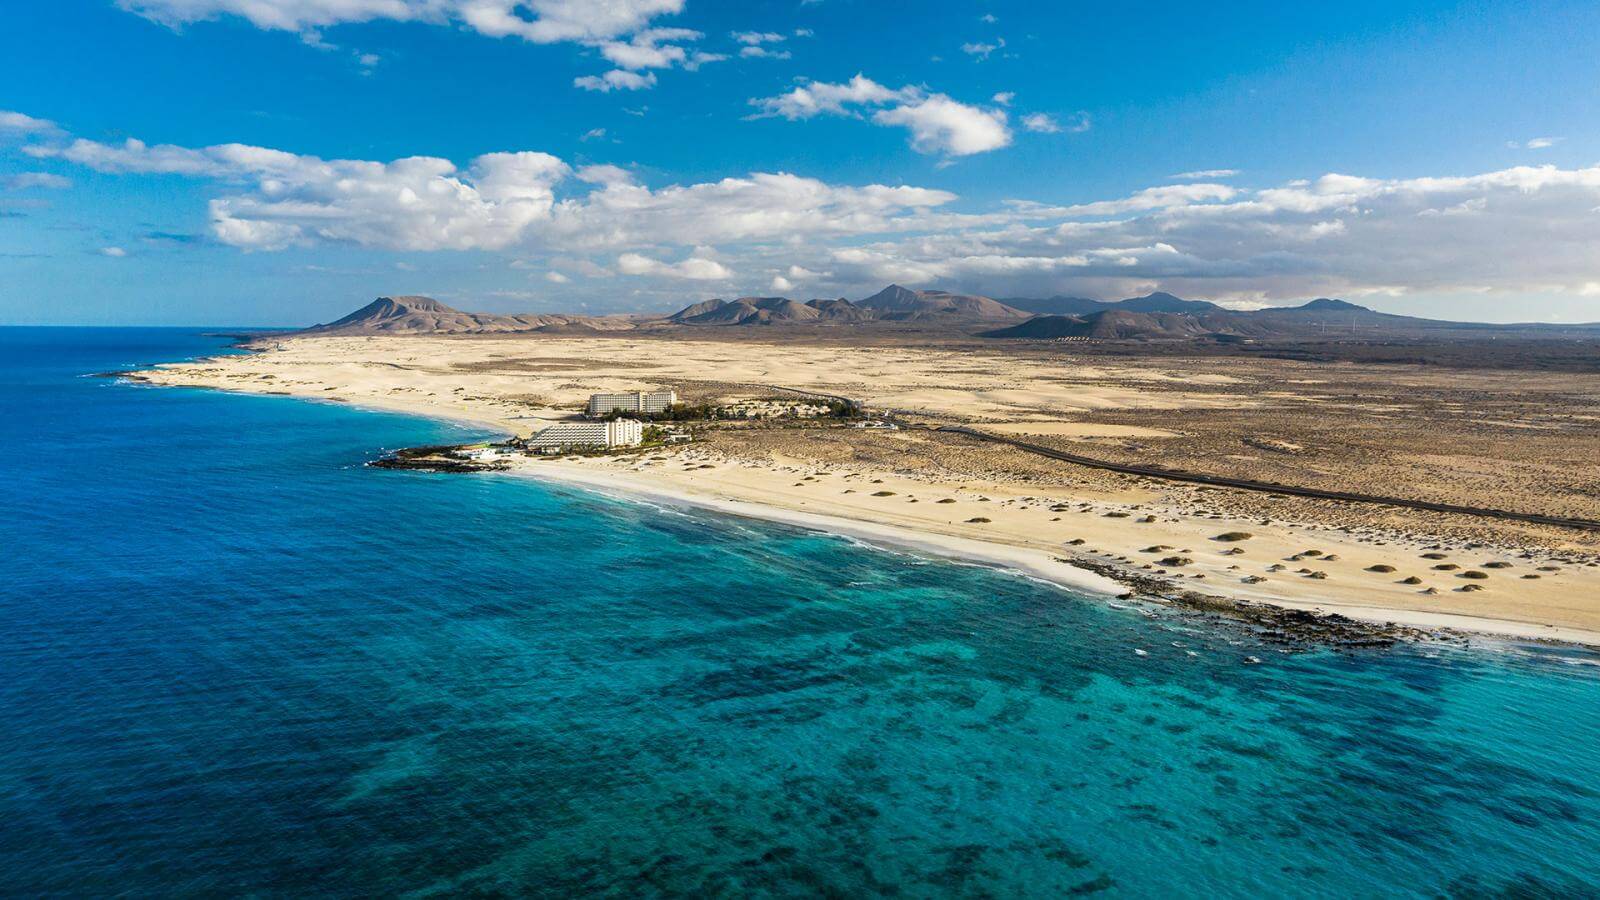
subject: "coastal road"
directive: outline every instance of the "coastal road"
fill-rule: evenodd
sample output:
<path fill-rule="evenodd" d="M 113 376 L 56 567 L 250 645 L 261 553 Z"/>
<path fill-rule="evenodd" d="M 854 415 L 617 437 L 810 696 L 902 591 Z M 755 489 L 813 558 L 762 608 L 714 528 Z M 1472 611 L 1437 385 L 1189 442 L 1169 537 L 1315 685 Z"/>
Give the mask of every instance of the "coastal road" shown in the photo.
<path fill-rule="evenodd" d="M 1450 504 L 1239 479 L 1156 467 L 1117 463 L 1078 455 L 962 426 L 940 426 L 932 430 L 964 435 L 990 442 L 1009 446 L 1038 455 L 1086 467 L 1155 479 L 1310 498 L 1369 504 L 1524 522 L 1585 530 L 1600 531 L 1600 521 Z"/>

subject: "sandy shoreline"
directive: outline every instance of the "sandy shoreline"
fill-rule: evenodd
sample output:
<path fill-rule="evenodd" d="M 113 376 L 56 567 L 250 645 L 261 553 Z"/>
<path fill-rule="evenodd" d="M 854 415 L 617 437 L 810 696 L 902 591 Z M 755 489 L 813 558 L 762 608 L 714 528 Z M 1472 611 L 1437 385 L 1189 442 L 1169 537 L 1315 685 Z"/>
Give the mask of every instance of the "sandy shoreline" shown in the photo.
<path fill-rule="evenodd" d="M 589 472 L 575 466 L 565 467 L 555 463 L 513 468 L 510 475 L 563 484 L 627 500 L 646 500 L 783 524 L 832 535 L 852 538 L 876 547 L 914 552 L 1019 573 L 1071 590 L 1113 596 L 1128 591 L 1124 584 L 1065 562 L 1040 551 L 802 511 L 748 501 L 697 494 L 607 474 Z"/>
<path fill-rule="evenodd" d="M 860 540 L 871 545 L 978 564 L 1030 576 L 1070 590 L 1111 597 L 1127 593 L 1131 589 L 1123 583 L 1071 563 L 1061 553 L 898 525 L 883 524 L 844 516 L 804 511 L 787 506 L 731 497 L 719 492 L 684 490 L 619 473 L 587 470 L 583 464 L 541 459 L 526 465 L 515 465 L 509 474 L 577 487 L 615 497 L 684 506 L 775 522 Z M 1470 615 L 1334 603 L 1312 598 L 1284 597 L 1282 592 L 1221 590 L 1218 594 L 1234 599 L 1326 614 L 1336 613 L 1358 621 L 1436 631 L 1450 631 L 1526 641 L 1566 643 L 1600 648 L 1600 631 Z M 1203 592 L 1217 586 L 1196 584 L 1184 586 Z"/>
<path fill-rule="evenodd" d="M 513 472 L 603 493 L 769 520 L 862 540 L 866 543 L 1006 569 L 1079 591 L 1113 596 L 1129 589 L 1096 571 L 1165 579 L 1173 588 L 1232 600 L 1332 613 L 1375 623 L 1600 646 L 1600 569 L 1552 551 L 1439 537 L 1419 527 L 1384 532 L 1235 512 L 1196 497 L 1176 498 L 1151 485 L 998 480 L 981 473 L 909 468 L 853 453 L 831 461 L 775 448 L 754 456 L 742 445 L 713 441 L 665 450 L 581 459 L 516 459 Z M 571 399 L 592 388 L 653 381 L 619 374 L 607 358 L 588 357 L 593 377 L 576 370 L 583 358 L 611 345 L 548 339 L 492 343 L 387 338 L 379 341 L 312 339 L 281 341 L 259 353 L 165 365 L 133 375 L 140 382 L 302 398 L 430 418 L 492 434 L 526 433 L 542 421 L 569 417 Z M 740 376 L 778 383 L 805 383 L 805 376 L 784 369 L 766 345 L 700 344 L 683 351 L 715 356 L 715 363 L 747 368 Z M 807 434 L 874 441 L 889 459 L 919 452 L 931 437 L 908 432 L 811 431 Z M 982 404 L 1022 403 L 1020 390 L 983 391 Z M 1094 402 L 1143 403 L 1131 389 L 1102 391 Z M 941 403 L 955 403 L 950 390 L 909 385 Z M 1071 428 L 1019 420 L 1013 430 Z M 1237 543 L 1217 539 L 1232 531 L 1250 535 Z M 1086 438 L 1119 431 L 1084 428 Z M 950 361 L 941 360 L 943 379 L 952 379 Z"/>

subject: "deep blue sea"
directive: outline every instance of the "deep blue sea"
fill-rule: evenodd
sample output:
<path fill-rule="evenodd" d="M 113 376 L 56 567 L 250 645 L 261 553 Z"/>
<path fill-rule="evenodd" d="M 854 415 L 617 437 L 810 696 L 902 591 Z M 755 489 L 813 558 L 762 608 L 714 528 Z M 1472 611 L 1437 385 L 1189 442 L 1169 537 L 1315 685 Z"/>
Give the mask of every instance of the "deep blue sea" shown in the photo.
<path fill-rule="evenodd" d="M 226 340 L 180 329 L 0 329 L 0 893 L 13 896 L 512 894 L 619 895 L 1579 896 L 1600 894 L 1600 669 L 1589 654 L 1419 646 L 1379 652 L 1282 654 L 1233 626 L 1143 615 L 1009 574 L 866 548 L 842 539 L 700 512 L 665 510 L 500 476 L 425 475 L 363 468 L 382 449 L 472 436 L 449 425 L 297 400 L 128 385 L 85 374 L 220 351 Z"/>

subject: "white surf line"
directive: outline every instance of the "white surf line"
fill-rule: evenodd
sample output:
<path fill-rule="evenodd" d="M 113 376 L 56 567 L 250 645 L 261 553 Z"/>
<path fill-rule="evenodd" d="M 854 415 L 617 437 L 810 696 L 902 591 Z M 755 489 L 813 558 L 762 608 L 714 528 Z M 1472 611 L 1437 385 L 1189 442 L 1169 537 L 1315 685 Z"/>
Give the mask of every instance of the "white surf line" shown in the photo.
<path fill-rule="evenodd" d="M 551 481 L 630 501 L 643 499 L 794 526 L 816 532 L 856 539 L 879 548 L 904 550 L 962 563 L 982 565 L 1035 579 L 1068 590 L 1111 596 L 1127 593 L 1128 588 L 1112 579 L 1056 559 L 1046 552 L 951 536 L 929 534 L 912 529 L 828 515 L 796 511 L 748 501 L 698 495 L 598 473 L 584 473 L 554 466 L 546 468 L 518 468 L 503 474 Z"/>

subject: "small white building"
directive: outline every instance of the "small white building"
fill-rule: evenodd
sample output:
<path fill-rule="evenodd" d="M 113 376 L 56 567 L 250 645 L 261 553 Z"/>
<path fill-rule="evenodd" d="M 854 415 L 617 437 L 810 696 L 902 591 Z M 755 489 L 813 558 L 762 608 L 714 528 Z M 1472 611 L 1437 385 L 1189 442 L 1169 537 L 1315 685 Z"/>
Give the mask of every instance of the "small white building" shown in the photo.
<path fill-rule="evenodd" d="M 643 414 L 658 414 L 666 411 L 678 402 L 676 391 L 669 390 L 657 392 L 601 393 L 591 395 L 587 409 L 588 416 L 603 416 L 613 412 L 619 412 Z"/>
<path fill-rule="evenodd" d="M 639 421 L 620 419 L 609 422 L 570 422 L 554 424 L 539 431 L 526 441 L 526 447 L 539 452 L 561 452 L 638 446 L 643 440 L 643 425 Z"/>

